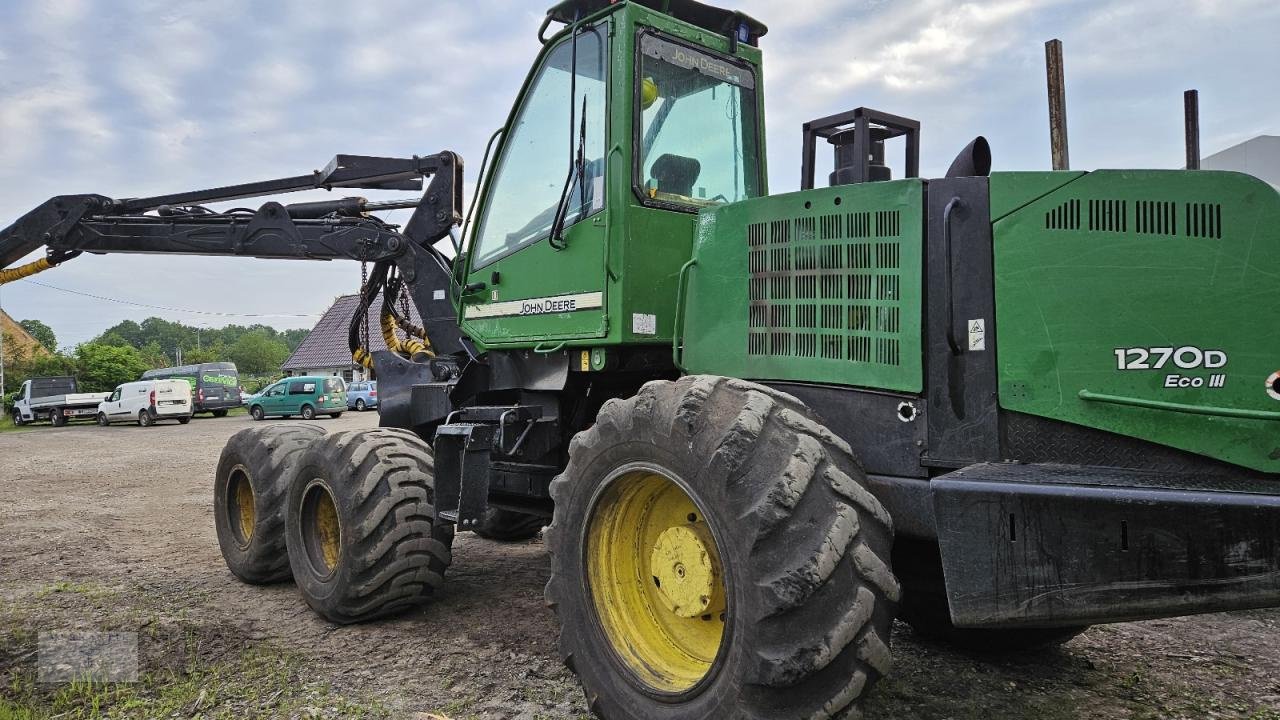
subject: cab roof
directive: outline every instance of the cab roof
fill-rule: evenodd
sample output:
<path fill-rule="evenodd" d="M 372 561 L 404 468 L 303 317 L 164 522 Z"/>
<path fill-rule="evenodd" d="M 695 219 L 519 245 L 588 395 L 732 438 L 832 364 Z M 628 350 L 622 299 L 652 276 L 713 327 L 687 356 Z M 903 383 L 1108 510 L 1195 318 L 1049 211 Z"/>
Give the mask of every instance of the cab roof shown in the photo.
<path fill-rule="evenodd" d="M 564 0 L 549 9 L 548 15 L 552 21 L 569 24 L 579 17 L 584 17 L 621 2 L 631 2 L 671 16 L 694 25 L 717 33 L 738 35 L 738 40 L 754 46 L 758 44 L 758 39 L 768 32 L 767 26 L 744 13 L 716 7 L 692 0 Z M 744 33 L 738 33 L 741 27 Z"/>

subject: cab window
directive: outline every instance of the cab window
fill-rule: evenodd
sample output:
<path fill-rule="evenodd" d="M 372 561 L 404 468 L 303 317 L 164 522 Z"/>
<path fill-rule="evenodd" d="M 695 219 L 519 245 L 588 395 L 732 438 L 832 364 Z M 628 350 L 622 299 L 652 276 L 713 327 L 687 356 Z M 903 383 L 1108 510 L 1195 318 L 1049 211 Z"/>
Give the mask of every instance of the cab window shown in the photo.
<path fill-rule="evenodd" d="M 755 95 L 756 79 L 752 69 L 729 59 L 644 31 L 640 34 L 636 97 L 639 104 L 637 185 L 645 202 L 685 209 L 693 209 L 738 201 L 761 195 Z"/>
<path fill-rule="evenodd" d="M 122 392 L 122 387 L 117 387 L 112 394 L 108 400 L 110 402 L 115 402 L 120 400 Z"/>
<path fill-rule="evenodd" d="M 502 144 L 502 152 L 489 190 L 484 214 L 476 230 L 473 267 L 479 267 L 549 236 L 579 140 L 585 102 L 585 135 L 583 149 L 585 169 L 576 175 L 568 194 L 565 228 L 603 208 L 603 162 L 606 137 L 606 84 L 607 70 L 605 42 L 600 31 L 589 27 L 577 34 L 575 94 L 570 96 L 574 50 L 571 36 L 563 39 L 544 59 Z M 571 107 L 574 123 L 570 129 Z"/>
<path fill-rule="evenodd" d="M 264 393 L 268 396 L 279 396 L 284 394 L 284 386 L 281 384 L 277 384 L 268 388 Z"/>

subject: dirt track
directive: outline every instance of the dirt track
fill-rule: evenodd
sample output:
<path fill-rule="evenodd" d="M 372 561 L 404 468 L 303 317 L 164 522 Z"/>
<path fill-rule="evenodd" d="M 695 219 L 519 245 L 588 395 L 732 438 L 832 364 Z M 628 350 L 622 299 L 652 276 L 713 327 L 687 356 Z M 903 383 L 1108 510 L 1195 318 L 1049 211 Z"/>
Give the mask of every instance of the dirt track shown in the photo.
<path fill-rule="evenodd" d="M 36 632 L 66 628 L 136 630 L 143 639 L 144 666 L 181 672 L 193 658 L 146 648 L 157 626 L 186 635 L 185 654 L 212 662 L 247 648 L 276 648 L 301 657 L 302 675 L 328 683 L 341 698 L 404 718 L 431 711 L 455 718 L 563 719 L 587 717 L 578 686 L 555 656 L 556 625 L 541 600 L 549 564 L 539 541 L 504 546 L 461 533 L 444 595 L 425 609 L 401 618 L 361 626 L 334 627 L 309 612 L 290 583 L 262 589 L 239 584 L 223 567 L 211 520 L 212 470 L 225 439 L 251 422 L 246 417 L 231 417 L 149 428 L 75 426 L 0 433 L 0 700 L 16 675 L 30 671 Z M 1258 611 L 1094 628 L 1060 649 L 991 659 L 919 642 L 904 625 L 894 628 L 895 673 L 872 693 L 867 718 L 1240 718 L 1280 720 L 1280 611 Z M 349 414 L 316 422 L 330 431 L 376 425 L 376 414 Z M 319 706 L 312 716 L 341 716 L 350 712 Z M 181 717 L 202 716 L 199 702 Z"/>

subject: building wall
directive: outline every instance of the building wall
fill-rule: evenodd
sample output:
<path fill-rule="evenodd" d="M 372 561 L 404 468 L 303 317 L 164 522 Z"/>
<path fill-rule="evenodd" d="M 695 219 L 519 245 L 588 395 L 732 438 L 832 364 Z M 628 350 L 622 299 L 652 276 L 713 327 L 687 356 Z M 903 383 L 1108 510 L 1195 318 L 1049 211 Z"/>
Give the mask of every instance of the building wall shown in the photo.
<path fill-rule="evenodd" d="M 1260 136 L 1204 158 L 1201 163 L 1202 168 L 1208 170 L 1228 170 L 1250 174 L 1280 189 L 1280 136 Z"/>

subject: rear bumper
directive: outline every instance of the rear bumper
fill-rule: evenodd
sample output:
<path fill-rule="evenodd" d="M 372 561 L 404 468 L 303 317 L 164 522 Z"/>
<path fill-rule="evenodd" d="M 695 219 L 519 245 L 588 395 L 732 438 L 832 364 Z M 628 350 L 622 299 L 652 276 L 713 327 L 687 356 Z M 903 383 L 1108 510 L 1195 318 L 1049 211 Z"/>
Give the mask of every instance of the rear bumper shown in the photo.
<path fill-rule="evenodd" d="M 241 407 L 243 403 L 238 397 L 234 399 L 228 399 L 208 400 L 201 402 L 196 402 L 194 406 L 196 412 L 205 412 L 215 410 L 231 409 Z"/>
<path fill-rule="evenodd" d="M 980 464 L 937 478 L 931 484 L 933 505 L 953 622 L 960 627 L 1054 627 L 1280 605 L 1280 481 L 1188 478 L 1135 471 L 1047 465 Z"/>

